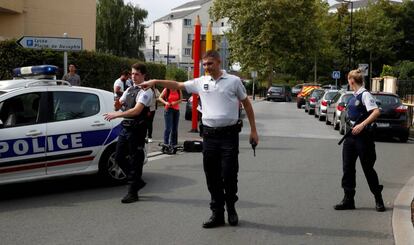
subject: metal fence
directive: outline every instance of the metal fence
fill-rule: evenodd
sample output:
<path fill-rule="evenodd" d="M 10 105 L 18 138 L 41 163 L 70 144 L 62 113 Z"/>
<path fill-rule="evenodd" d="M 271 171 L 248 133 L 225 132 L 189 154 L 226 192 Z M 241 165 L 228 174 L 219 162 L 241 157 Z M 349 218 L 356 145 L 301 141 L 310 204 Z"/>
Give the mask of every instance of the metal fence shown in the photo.
<path fill-rule="evenodd" d="M 414 80 L 398 80 L 398 86 L 397 93 L 403 102 L 407 104 L 414 104 Z"/>

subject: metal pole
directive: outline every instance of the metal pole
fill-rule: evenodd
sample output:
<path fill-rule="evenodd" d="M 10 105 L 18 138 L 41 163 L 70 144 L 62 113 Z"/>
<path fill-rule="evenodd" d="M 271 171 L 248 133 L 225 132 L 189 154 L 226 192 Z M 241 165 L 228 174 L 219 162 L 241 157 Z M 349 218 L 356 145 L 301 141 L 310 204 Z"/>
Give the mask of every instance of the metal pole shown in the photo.
<path fill-rule="evenodd" d="M 167 42 L 167 65 L 169 65 L 169 42 Z"/>
<path fill-rule="evenodd" d="M 349 71 L 351 71 L 351 67 L 354 65 L 351 65 L 353 51 L 352 48 L 353 31 L 353 2 L 351 1 L 348 2 L 351 3 L 351 7 L 350 20 L 350 32 L 349 55 Z"/>
<path fill-rule="evenodd" d="M 68 56 L 67 51 L 64 51 L 64 75 L 66 75 L 68 71 Z M 68 36 L 67 32 L 66 34 L 65 32 L 63 35 L 64 38 L 67 38 Z"/>
<path fill-rule="evenodd" d="M 255 80 L 253 77 L 253 87 L 252 88 L 253 100 L 255 100 Z"/>
<path fill-rule="evenodd" d="M 152 55 L 153 59 L 153 62 L 155 62 L 155 20 L 153 23 L 153 51 Z"/>

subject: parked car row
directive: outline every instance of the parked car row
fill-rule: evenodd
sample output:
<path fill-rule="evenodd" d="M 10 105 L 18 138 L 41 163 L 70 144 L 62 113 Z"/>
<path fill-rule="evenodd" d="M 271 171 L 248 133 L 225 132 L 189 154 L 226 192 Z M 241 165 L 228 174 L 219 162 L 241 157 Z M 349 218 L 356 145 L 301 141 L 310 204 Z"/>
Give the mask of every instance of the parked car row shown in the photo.
<path fill-rule="evenodd" d="M 305 106 L 303 107 L 308 114 L 314 114 L 320 121 L 324 121 L 328 125 L 332 125 L 334 130 L 338 130 L 340 134 L 344 134 L 350 129 L 348 122 L 347 112 L 346 108 L 349 101 L 353 95 L 353 91 L 324 89 L 316 87 L 311 90 L 308 95 L 303 97 Z M 403 105 L 398 95 L 392 93 L 380 92 L 372 92 L 381 113 L 373 125 L 375 136 L 379 136 L 394 137 L 398 138 L 400 142 L 407 142 L 409 135 L 409 119 L 407 106 Z M 301 107 L 298 103 L 298 108 L 302 108 Z"/>

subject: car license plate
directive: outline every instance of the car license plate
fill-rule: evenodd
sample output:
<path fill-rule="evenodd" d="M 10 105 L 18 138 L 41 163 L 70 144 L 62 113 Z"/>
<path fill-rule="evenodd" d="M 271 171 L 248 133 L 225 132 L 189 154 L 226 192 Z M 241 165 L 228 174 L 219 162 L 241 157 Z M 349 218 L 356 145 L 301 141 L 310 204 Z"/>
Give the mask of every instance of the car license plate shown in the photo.
<path fill-rule="evenodd" d="M 382 128 L 389 127 L 389 123 L 376 123 L 377 125 L 377 127 Z"/>

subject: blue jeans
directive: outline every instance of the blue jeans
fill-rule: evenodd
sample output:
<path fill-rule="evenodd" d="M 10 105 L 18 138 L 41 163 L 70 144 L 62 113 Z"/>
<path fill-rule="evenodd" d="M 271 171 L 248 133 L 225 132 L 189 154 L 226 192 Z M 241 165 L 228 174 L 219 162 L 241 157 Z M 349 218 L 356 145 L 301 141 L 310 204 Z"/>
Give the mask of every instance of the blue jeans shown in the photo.
<path fill-rule="evenodd" d="M 179 110 L 177 110 L 169 108 L 170 109 L 165 110 L 164 114 L 165 122 L 164 140 L 164 144 L 175 146 L 176 144 L 177 146 L 178 129 L 179 116 L 180 114 Z"/>

